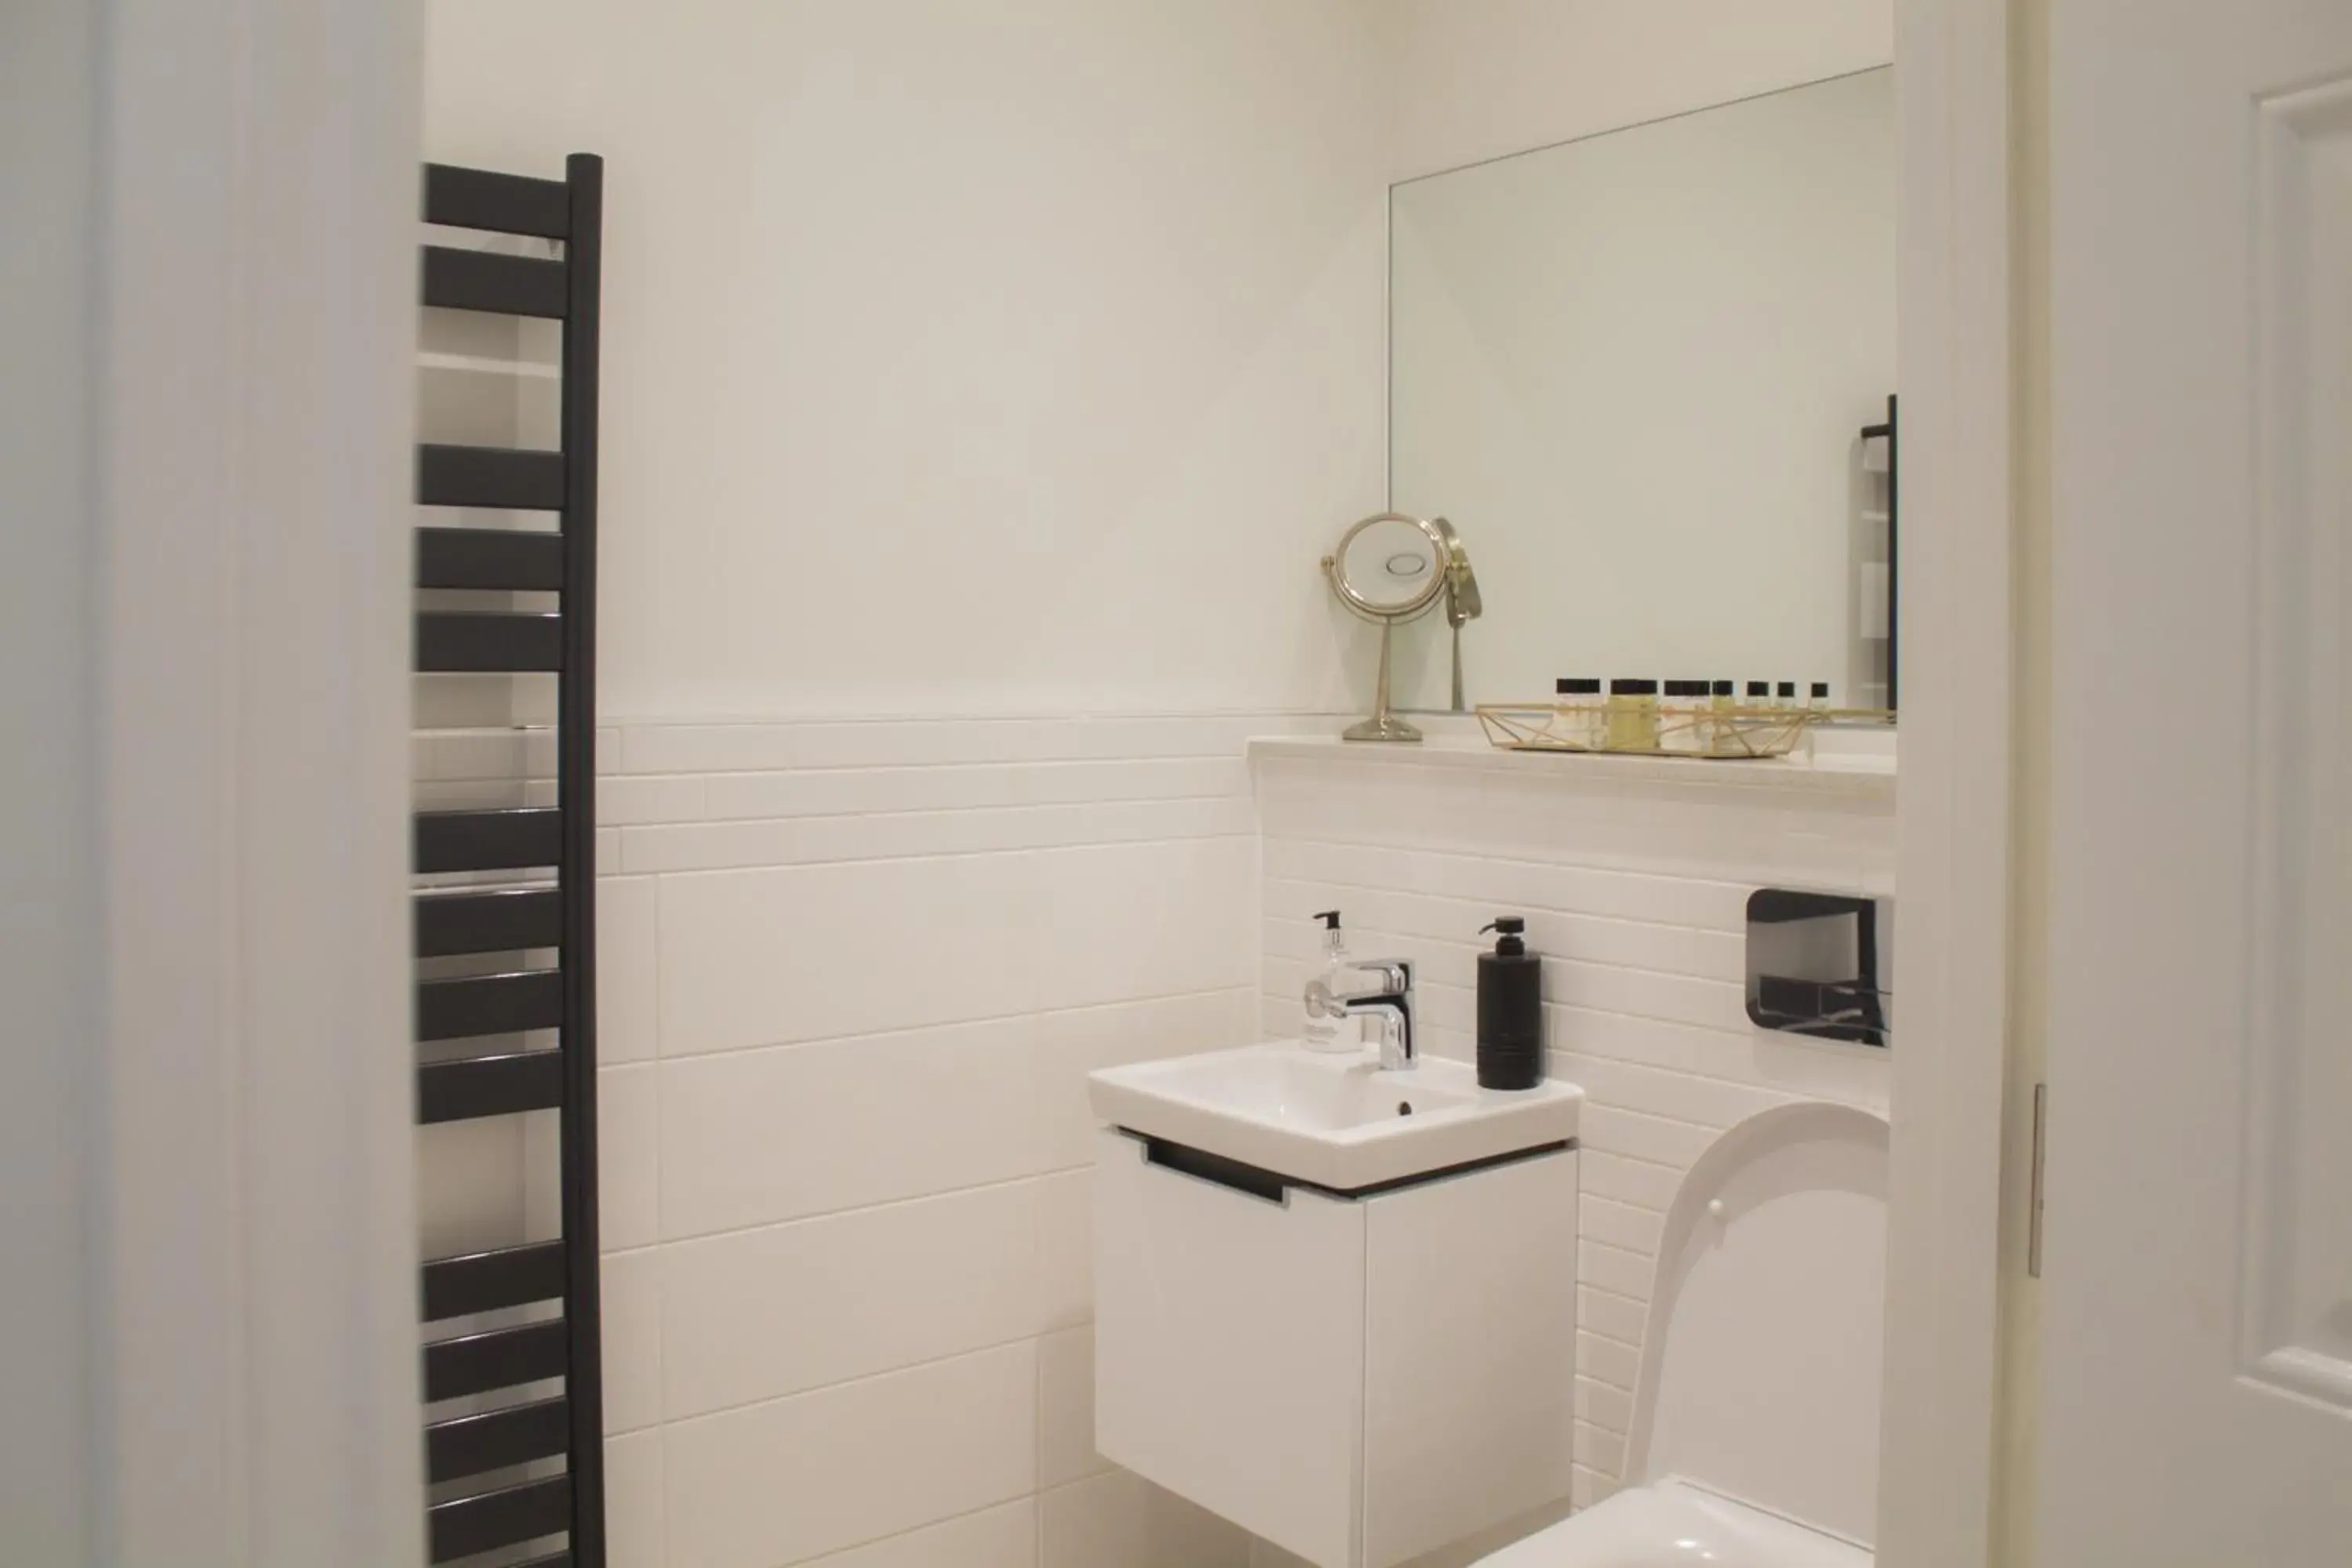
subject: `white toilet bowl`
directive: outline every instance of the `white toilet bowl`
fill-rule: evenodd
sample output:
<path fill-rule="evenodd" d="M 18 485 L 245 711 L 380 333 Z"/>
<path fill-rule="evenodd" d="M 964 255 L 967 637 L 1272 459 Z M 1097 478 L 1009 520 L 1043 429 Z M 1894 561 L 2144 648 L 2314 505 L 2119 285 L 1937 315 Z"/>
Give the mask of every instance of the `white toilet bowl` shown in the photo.
<path fill-rule="evenodd" d="M 1725 1133 L 1687 1173 L 1666 1218 L 1636 1384 L 1626 1490 L 1481 1561 L 1489 1568 L 1870 1568 L 1876 1500 L 1888 1127 L 1883 1118 L 1851 1107 L 1803 1103 L 1762 1111 Z"/>
<path fill-rule="evenodd" d="M 1482 1560 L 1478 1568 L 1872 1568 L 1872 1552 L 1675 1479 L 1631 1488 L 1554 1527 Z"/>

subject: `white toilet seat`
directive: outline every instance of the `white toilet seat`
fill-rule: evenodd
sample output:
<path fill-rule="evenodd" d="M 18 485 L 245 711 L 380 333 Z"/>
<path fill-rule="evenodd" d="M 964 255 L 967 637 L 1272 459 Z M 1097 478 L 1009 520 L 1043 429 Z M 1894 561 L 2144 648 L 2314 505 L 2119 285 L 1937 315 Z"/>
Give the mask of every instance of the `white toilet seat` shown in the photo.
<path fill-rule="evenodd" d="M 1650 1486 L 1629 1486 L 1614 1498 L 1479 1560 L 1478 1568 L 1871 1568 L 1876 1558 L 1860 1547 L 1679 1480 L 1667 1479 Z"/>
<path fill-rule="evenodd" d="M 1872 1568 L 1875 1554 L 1843 1541 L 1721 1497 L 1671 1478 L 1650 1486 L 1629 1488 L 1601 1503 L 1479 1561 L 1478 1568 Z"/>

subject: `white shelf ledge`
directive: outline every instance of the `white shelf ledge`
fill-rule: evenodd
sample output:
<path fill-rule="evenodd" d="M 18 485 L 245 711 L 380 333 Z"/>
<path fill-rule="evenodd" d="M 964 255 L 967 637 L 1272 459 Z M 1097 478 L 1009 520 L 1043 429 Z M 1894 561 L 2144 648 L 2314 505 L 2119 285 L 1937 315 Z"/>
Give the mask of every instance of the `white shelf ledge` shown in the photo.
<path fill-rule="evenodd" d="M 561 366 L 543 362 L 433 351 L 418 351 L 415 362 L 420 370 L 500 375 L 518 379 L 555 381 L 561 379 Z"/>
<path fill-rule="evenodd" d="M 1325 768 L 1415 769 L 1509 780 L 1525 787 L 1556 784 L 1563 789 L 1633 787 L 1727 792 L 1749 800 L 1764 795 L 1892 806 L 1897 780 L 1893 731 L 1829 731 L 1821 733 L 1813 756 L 1731 761 L 1668 756 L 1507 751 L 1488 745 L 1474 721 L 1412 715 L 1429 737 L 1420 744 L 1347 742 L 1337 736 L 1346 721 L 1336 721 L 1328 736 L 1282 736 L 1254 739 L 1246 749 L 1253 766 L 1304 764 Z"/>

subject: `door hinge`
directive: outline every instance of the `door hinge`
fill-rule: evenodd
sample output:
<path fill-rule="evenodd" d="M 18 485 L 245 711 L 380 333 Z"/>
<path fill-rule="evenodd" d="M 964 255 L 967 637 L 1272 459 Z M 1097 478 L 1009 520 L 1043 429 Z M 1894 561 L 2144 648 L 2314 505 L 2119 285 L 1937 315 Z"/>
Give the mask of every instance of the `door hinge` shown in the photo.
<path fill-rule="evenodd" d="M 2044 1176 L 2047 1123 L 2047 1084 L 2038 1082 L 2033 1089 L 2027 1270 L 2030 1278 L 2037 1279 L 2042 1277 L 2044 1231 Z"/>

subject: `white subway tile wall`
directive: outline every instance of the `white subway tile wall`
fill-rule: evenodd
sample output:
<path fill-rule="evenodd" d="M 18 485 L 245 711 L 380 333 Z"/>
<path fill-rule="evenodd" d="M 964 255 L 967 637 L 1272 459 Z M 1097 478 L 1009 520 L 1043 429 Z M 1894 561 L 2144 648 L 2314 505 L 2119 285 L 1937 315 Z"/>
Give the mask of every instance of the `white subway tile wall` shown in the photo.
<path fill-rule="evenodd" d="M 600 1023 L 609 1510 L 615 1568 L 1251 1568 L 1286 1558 L 1103 1460 L 1093 1451 L 1088 1070 L 1295 1030 L 1316 909 L 1342 907 L 1358 952 L 1397 952 L 1419 962 L 1427 1049 L 1470 1054 L 1479 924 L 1521 912 L 1545 964 L 1552 1068 L 1588 1088 L 1579 1255 L 1576 1505 L 1619 1485 L 1662 1217 L 1683 1172 L 1724 1128 L 1759 1107 L 1809 1096 L 1884 1106 L 1888 1079 L 1880 1054 L 1759 1034 L 1740 1007 L 1744 900 L 1757 885 L 1890 891 L 1893 813 L 1887 802 L 1519 779 L 1357 761 L 1244 760 L 1250 736 L 1327 731 L 1329 721 L 1248 715 L 1213 718 L 610 725 L 600 731 Z M 454 730 L 419 734 L 420 794 L 438 805 L 522 798 L 545 763 L 534 732 Z M 504 1145 L 466 1167 L 486 1177 L 516 1169 Z M 495 1217 L 465 1231 L 486 1244 L 509 1238 Z"/>
<path fill-rule="evenodd" d="M 1828 1099 L 1885 1109 L 1891 1079 L 1885 1052 L 1758 1031 L 1744 1016 L 1744 910 L 1750 890 L 1769 885 L 1890 895 L 1895 860 L 1892 793 L 1801 795 L 1712 785 L 1699 763 L 1687 787 L 1618 784 L 1582 763 L 1552 780 L 1380 762 L 1265 757 L 1255 770 L 1261 824 L 1264 1025 L 1269 1037 L 1297 1032 L 1302 984 L 1319 949 L 1313 911 L 1341 908 L 1357 956 L 1399 955 L 1417 962 L 1425 1049 L 1466 1059 L 1474 1054 L 1477 929 L 1499 913 L 1525 915 L 1530 947 L 1543 955 L 1550 1070 L 1586 1088 L 1579 1247 L 1575 1506 L 1603 1500 L 1624 1480 L 1633 1401 L 1664 1218 L 1684 1173 L 1723 1130 L 1759 1109 L 1797 1099 Z"/>
<path fill-rule="evenodd" d="M 1249 1538 L 1103 1461 L 1093 1450 L 1090 1131 L 1083 1079 L 1096 1067 L 1241 1042 L 1258 1034 L 1257 839 L 1244 741 L 1301 721 L 1236 718 L 609 725 L 600 731 L 600 952 L 607 1399 L 615 1568 L 1247 1568 Z M 428 752 L 440 769 L 520 765 L 522 745 L 442 745 Z"/>

